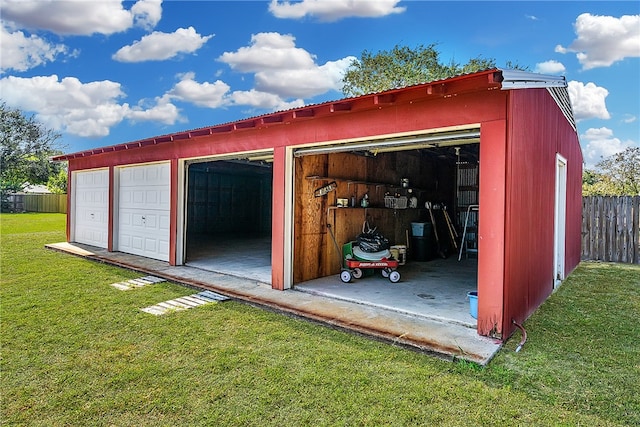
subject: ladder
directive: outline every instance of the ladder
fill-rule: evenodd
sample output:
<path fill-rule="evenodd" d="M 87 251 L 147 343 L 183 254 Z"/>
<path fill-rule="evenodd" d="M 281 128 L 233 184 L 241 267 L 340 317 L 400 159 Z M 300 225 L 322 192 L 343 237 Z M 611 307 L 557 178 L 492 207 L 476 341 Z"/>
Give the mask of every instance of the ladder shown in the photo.
<path fill-rule="evenodd" d="M 476 229 L 474 234 L 475 236 L 474 240 L 476 244 L 474 248 L 469 248 L 468 243 L 470 239 L 468 239 L 467 233 L 469 226 L 469 219 L 472 212 L 479 212 L 479 205 L 468 205 L 464 225 L 461 242 L 459 250 L 458 262 L 461 260 L 463 251 L 465 251 L 467 258 L 469 253 L 478 253 L 477 236 L 478 234 L 477 223 L 475 227 Z"/>

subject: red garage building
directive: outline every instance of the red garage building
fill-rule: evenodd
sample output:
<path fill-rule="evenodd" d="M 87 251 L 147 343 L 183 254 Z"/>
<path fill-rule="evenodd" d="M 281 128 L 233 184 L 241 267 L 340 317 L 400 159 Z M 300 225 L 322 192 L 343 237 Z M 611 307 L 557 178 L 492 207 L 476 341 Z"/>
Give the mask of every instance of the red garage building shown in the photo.
<path fill-rule="evenodd" d="M 284 111 L 224 124 L 60 156 L 69 166 L 69 211 L 67 223 L 67 241 L 159 260 L 171 266 L 213 264 L 223 251 L 244 250 L 235 262 L 247 276 L 259 262 L 250 255 L 266 248 L 269 256 L 266 280 L 274 289 L 285 290 L 324 277 L 338 279 L 340 255 L 335 247 L 353 239 L 365 221 L 375 225 L 394 244 L 409 244 L 409 251 L 424 250 L 420 262 L 437 257 L 438 252 L 449 251 L 449 269 L 457 269 L 458 255 L 444 211 L 445 206 L 455 232 L 461 236 L 468 213 L 470 217 L 463 244 L 476 264 L 471 277 L 478 290 L 477 334 L 504 339 L 546 299 L 561 280 L 577 266 L 580 256 L 582 154 L 564 78 L 509 70 L 493 69 L 439 81 Z M 429 202 L 435 207 L 433 231 L 440 239 L 422 243 L 411 238 L 412 223 L 430 223 Z M 407 209 L 394 209 L 402 206 L 385 203 L 385 196 L 411 204 Z M 331 192 L 318 198 L 314 191 L 335 182 Z"/>

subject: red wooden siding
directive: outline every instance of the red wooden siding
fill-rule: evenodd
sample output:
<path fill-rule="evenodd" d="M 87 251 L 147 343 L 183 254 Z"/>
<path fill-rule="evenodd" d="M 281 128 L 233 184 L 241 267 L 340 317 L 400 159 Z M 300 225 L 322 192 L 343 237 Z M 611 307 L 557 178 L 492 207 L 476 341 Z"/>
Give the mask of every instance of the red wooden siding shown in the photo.
<path fill-rule="evenodd" d="M 273 177 L 272 208 L 272 249 L 271 253 L 272 275 L 272 288 L 280 290 L 285 290 L 285 284 L 285 242 L 285 177 L 286 177 L 285 164 L 286 148 L 280 147 L 274 150 Z"/>
<path fill-rule="evenodd" d="M 66 241 L 71 243 L 71 237 L 72 215 L 75 215 L 75 208 L 72 204 L 72 192 L 76 190 L 72 188 L 72 176 L 71 167 L 68 167 L 67 174 L 67 204 L 66 227 Z"/>
<path fill-rule="evenodd" d="M 169 264 L 173 266 L 177 264 L 176 254 L 177 232 L 177 216 L 179 203 L 178 202 L 178 188 L 177 183 L 179 182 L 178 171 L 179 171 L 177 159 L 172 159 L 170 166 L 171 182 L 172 184 L 170 190 L 170 214 L 169 237 Z M 110 227 L 110 234 L 114 228 Z"/>
<path fill-rule="evenodd" d="M 506 141 L 506 119 L 483 123 L 481 129 L 479 178 L 480 182 L 479 207 L 478 286 L 478 316 L 477 329 L 479 334 L 498 336 L 502 334 L 504 283 L 505 235 L 505 225 Z"/>
<path fill-rule="evenodd" d="M 115 210 L 116 202 L 115 204 L 116 196 L 115 190 L 113 185 L 109 185 L 109 190 L 108 198 L 109 202 L 108 211 L 108 232 L 107 247 L 108 251 L 114 251 L 114 235 L 113 237 L 115 216 L 116 216 Z M 113 165 L 109 167 L 109 182 L 112 183 L 114 182 L 115 172 L 115 168 Z"/>
<path fill-rule="evenodd" d="M 109 147 L 85 156 L 69 157 L 70 170 L 86 169 L 116 165 L 164 161 L 171 159 L 204 157 L 219 154 L 236 153 L 254 150 L 264 150 L 301 144 L 308 144 L 354 138 L 376 137 L 381 135 L 424 130 L 493 120 L 504 116 L 504 103 L 505 92 L 487 89 L 494 87 L 490 73 L 484 73 L 438 85 L 438 93 L 429 93 L 429 84 L 400 90 L 389 94 L 391 102 L 381 103 L 378 96 L 371 95 L 349 100 L 349 110 L 331 109 L 331 103 L 305 107 L 306 116 L 297 110 L 274 114 L 282 116 L 280 122 L 254 118 L 256 125 L 249 127 L 228 125 L 209 132 L 198 130 L 185 133 L 186 137 L 175 135 L 155 138 L 160 141 L 156 144 L 145 141 Z M 476 87 L 476 92 L 469 92 L 471 86 Z M 456 85 L 461 85 L 461 92 L 457 92 Z"/>
<path fill-rule="evenodd" d="M 567 274 L 574 269 L 579 261 L 580 206 L 574 193 L 581 180 L 581 158 L 577 136 L 546 89 L 534 89 L 523 91 L 510 91 L 508 105 L 510 118 L 507 136 L 505 266 L 505 284 L 503 330 L 505 339 L 516 329 L 512 321 L 523 322 L 553 291 L 554 251 L 554 221 L 556 152 L 568 159 L 567 180 L 567 194 L 571 195 L 567 203 L 566 241 L 571 243 L 566 249 L 565 269 Z"/>
<path fill-rule="evenodd" d="M 567 123 L 561 122 L 559 129 L 559 145 L 558 150 L 567 160 L 567 215 L 565 248 L 565 276 L 567 276 L 577 267 L 581 260 L 581 245 L 582 231 L 581 227 L 582 219 L 582 184 L 583 164 L 584 160 L 577 136 L 575 132 Z"/>

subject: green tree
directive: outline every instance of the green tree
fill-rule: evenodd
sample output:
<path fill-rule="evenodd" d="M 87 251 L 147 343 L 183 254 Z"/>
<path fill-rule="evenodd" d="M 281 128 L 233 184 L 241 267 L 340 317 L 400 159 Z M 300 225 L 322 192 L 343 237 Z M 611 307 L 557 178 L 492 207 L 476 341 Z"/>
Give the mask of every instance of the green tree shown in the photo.
<path fill-rule="evenodd" d="M 590 195 L 640 195 L 640 147 L 629 147 L 621 152 L 604 159 L 596 164 L 596 170 L 585 170 L 583 174 L 583 195 L 587 196 Z"/>
<path fill-rule="evenodd" d="M 55 194 L 67 194 L 68 174 L 66 167 L 62 167 L 57 174 L 50 176 L 46 184 L 48 190 Z"/>
<path fill-rule="evenodd" d="M 384 50 L 374 54 L 366 50 L 362 52 L 360 59 L 353 60 L 343 77 L 343 85 L 342 92 L 347 96 L 356 96 L 443 79 L 457 75 L 493 68 L 497 65 L 494 59 L 484 58 L 479 56 L 462 65 L 454 61 L 445 64 L 440 61 L 440 53 L 436 48 L 436 44 L 420 45 L 413 49 L 409 47 L 397 45 L 389 51 Z M 509 68 L 522 69 L 527 68 L 508 62 Z"/>
<path fill-rule="evenodd" d="M 34 184 L 43 184 L 47 182 L 50 176 L 58 174 L 63 165 L 50 161 L 51 156 L 61 153 L 58 141 L 60 135 L 37 121 L 33 116 L 27 117 L 21 110 L 9 108 L 3 101 L 0 106 L 0 194 L 3 204 L 8 195 L 22 190 L 27 183 Z"/>
<path fill-rule="evenodd" d="M 594 170 L 588 169 L 583 170 L 582 191 L 583 196 L 589 196 L 604 195 L 611 194 L 611 191 L 609 189 L 611 186 L 609 181 L 607 177 L 603 174 Z"/>

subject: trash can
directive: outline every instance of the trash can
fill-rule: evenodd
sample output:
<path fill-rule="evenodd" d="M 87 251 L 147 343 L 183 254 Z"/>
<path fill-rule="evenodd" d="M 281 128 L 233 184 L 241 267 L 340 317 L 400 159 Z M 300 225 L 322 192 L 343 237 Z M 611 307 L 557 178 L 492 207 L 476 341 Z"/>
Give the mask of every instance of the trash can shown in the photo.
<path fill-rule="evenodd" d="M 433 258 L 432 231 L 432 223 L 412 223 L 412 232 L 410 253 L 412 254 L 411 258 L 416 261 L 427 261 Z"/>
<path fill-rule="evenodd" d="M 413 222 L 411 223 L 412 231 L 412 236 L 417 237 L 424 237 L 428 234 L 430 233 L 430 229 L 431 225 L 430 223 L 422 222 Z"/>

